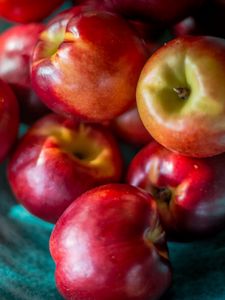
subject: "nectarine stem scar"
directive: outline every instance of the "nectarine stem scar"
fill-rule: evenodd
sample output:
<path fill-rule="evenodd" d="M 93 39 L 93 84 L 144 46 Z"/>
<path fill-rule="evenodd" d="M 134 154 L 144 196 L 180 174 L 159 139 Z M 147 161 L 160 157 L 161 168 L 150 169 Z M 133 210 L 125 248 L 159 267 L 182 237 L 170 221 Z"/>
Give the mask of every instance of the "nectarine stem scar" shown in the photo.
<path fill-rule="evenodd" d="M 184 100 L 188 99 L 188 98 L 190 94 L 190 90 L 187 88 L 179 87 L 175 87 L 177 88 L 173 88 L 173 89 L 177 94 L 179 98 Z"/>
<path fill-rule="evenodd" d="M 154 197 L 158 200 L 165 202 L 169 204 L 170 200 L 171 200 L 172 194 L 171 190 L 167 188 L 162 188 L 152 187 L 151 194 L 152 192 L 153 197 Z"/>

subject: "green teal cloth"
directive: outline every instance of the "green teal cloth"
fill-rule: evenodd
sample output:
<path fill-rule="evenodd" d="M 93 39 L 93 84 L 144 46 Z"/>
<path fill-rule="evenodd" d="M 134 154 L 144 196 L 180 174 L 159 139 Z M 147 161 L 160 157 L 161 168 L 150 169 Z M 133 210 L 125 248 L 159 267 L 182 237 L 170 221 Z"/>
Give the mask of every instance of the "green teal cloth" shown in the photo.
<path fill-rule="evenodd" d="M 48 242 L 53 226 L 34 217 L 30 214 L 22 207 L 16 203 L 12 195 L 8 186 L 5 174 L 5 165 L 0 167 L 0 273 L 0 300 L 58 300 L 62 299 L 56 289 L 54 281 L 54 264 L 49 253 Z M 178 243 L 169 243 L 170 256 L 174 271 L 173 282 L 173 286 L 162 300 L 225 300 L 225 232 L 212 239 L 197 242 L 184 244 Z M 128 149 L 124 149 L 126 153 L 126 160 L 129 161 L 132 156 Z M 1 22 L 0 29 L 4 30 L 9 24 Z M 68 2 L 64 8 L 69 6 Z"/>
<path fill-rule="evenodd" d="M 0 167 L 0 173 L 3 174 L 0 179 L 0 287 L 0 300 L 59 300 L 61 299 L 55 287 L 54 278 L 54 264 L 50 256 L 48 246 L 49 237 L 53 226 L 34 217 L 30 214 L 22 207 L 15 202 L 13 197 L 9 190 L 5 176 L 5 166 Z M 166 300 L 225 300 L 225 232 L 214 238 L 198 242 L 184 244 L 180 243 L 170 243 L 169 246 L 171 259 L 174 270 L 174 276 L 173 285 L 171 289 L 163 299 Z"/>

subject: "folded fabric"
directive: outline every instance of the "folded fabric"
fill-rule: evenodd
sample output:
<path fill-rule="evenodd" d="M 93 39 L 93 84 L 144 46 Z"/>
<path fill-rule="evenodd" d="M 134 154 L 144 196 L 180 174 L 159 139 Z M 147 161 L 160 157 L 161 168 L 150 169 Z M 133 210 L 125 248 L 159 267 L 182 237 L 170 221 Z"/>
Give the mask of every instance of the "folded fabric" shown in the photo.
<path fill-rule="evenodd" d="M 48 243 L 53 225 L 40 220 L 30 214 L 20 205 L 16 203 L 9 189 L 5 176 L 5 166 L 1 166 L 0 171 L 1 175 L 0 180 L 0 300 L 58 300 L 62 299 L 56 290 L 54 279 L 54 265 L 49 252 Z M 170 256 L 174 271 L 173 286 L 163 298 L 165 300 L 219 300 L 225 299 L 225 232 L 213 238 L 189 243 L 169 243 Z"/>

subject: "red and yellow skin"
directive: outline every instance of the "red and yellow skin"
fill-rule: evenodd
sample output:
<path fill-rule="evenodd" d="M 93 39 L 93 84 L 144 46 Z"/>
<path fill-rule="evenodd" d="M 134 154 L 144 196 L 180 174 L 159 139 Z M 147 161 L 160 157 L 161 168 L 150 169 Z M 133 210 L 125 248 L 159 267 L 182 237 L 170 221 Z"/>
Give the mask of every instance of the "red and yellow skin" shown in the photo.
<path fill-rule="evenodd" d="M 0 17 L 2 17 L 10 21 L 12 21 L 22 23 L 27 23 L 37 21 L 39 21 L 47 17 L 57 8 L 65 1 L 63 0 L 47 0 L 43 1 L 25 0 L 1 0 L 0 3 Z"/>
<path fill-rule="evenodd" d="M 115 119 L 112 123 L 111 126 L 116 135 L 124 141 L 130 144 L 137 146 L 141 146 L 145 145 L 151 141 L 152 141 L 152 138 L 148 131 L 145 128 L 141 120 L 138 112 L 136 106 L 124 113 L 120 116 Z"/>
<path fill-rule="evenodd" d="M 73 11 L 73 18 L 66 16 L 64 21 L 56 19 L 56 21 L 52 20 L 46 30 L 42 33 L 33 55 L 32 72 L 32 81 L 33 87 L 49 108 L 59 114 L 96 122 L 102 122 L 111 120 L 125 111 L 135 102 L 136 85 L 143 66 L 147 58 L 147 51 L 143 42 L 136 34 L 126 21 L 120 17 L 110 13 L 88 11 L 78 8 Z"/>
<path fill-rule="evenodd" d="M 126 17 L 142 20 L 147 20 L 148 22 L 152 22 L 159 23 L 160 25 L 164 24 L 173 23 L 181 19 L 190 15 L 203 4 L 206 0 L 188 0 L 176 1 L 176 3 L 172 0 L 110 0 L 76 0 L 76 3 L 86 4 L 96 9 L 103 10 L 107 10 L 116 13 L 120 14 Z"/>
<path fill-rule="evenodd" d="M 150 57 L 142 71 L 137 87 L 137 105 L 140 116 L 144 125 L 154 139 L 168 149 L 181 154 L 196 157 L 208 157 L 225 152 L 225 87 L 224 83 L 225 77 L 225 40 L 213 37 L 198 36 L 194 37 L 180 37 L 169 42 L 159 49 Z"/>
<path fill-rule="evenodd" d="M 158 300 L 171 284 L 171 269 L 168 256 L 165 233 L 160 224 L 156 207 L 152 197 L 146 193 L 134 187 L 127 185 L 110 184 L 93 189 L 87 192 L 77 199 L 65 212 L 58 221 L 52 233 L 50 240 L 50 252 L 56 264 L 56 271 L 55 275 L 57 288 L 65 300 L 75 299 L 80 300 L 87 299 L 110 300 Z"/>
<path fill-rule="evenodd" d="M 60 116 L 50 114 L 35 123 L 21 140 L 10 161 L 8 167 L 8 176 L 9 182 L 17 200 L 28 210 L 33 214 L 47 221 L 54 223 L 67 207 L 70 203 L 84 192 L 91 188 L 104 183 L 120 181 L 122 165 L 121 155 L 117 143 L 106 129 L 96 125 L 83 124 L 77 121 L 66 119 Z"/>
<path fill-rule="evenodd" d="M 18 104 L 16 98 L 8 84 L 0 80 L 0 139 L 1 143 L 0 150 L 0 163 L 4 160 L 11 149 L 17 137 L 18 130 L 19 124 L 19 111 Z"/>
<path fill-rule="evenodd" d="M 203 237 L 217 233 L 219 229 L 225 228 L 225 189 L 224 185 L 225 177 L 225 169 L 224 171 L 225 158 L 225 154 L 209 158 L 193 158 L 179 155 L 167 150 L 156 142 L 152 142 L 138 153 L 132 161 L 129 167 L 127 175 L 127 183 L 145 190 L 152 194 L 156 200 L 161 221 L 164 228 L 171 238 L 186 240 L 198 237 Z"/>
<path fill-rule="evenodd" d="M 0 35 L 0 77 L 10 85 L 18 99 L 20 107 L 20 112 L 21 120 L 26 123 L 30 123 L 33 122 L 48 112 L 47 108 L 36 94 L 31 88 L 30 69 L 30 65 L 31 57 L 39 36 L 46 26 L 39 23 L 29 23 L 31 24 L 19 25 L 11 27 Z"/>

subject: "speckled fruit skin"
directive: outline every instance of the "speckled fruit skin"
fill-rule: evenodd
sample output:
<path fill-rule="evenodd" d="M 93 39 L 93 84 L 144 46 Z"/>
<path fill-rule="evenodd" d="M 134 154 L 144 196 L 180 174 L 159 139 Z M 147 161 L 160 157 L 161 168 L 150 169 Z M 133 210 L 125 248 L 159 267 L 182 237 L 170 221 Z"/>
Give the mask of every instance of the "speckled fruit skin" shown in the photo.
<path fill-rule="evenodd" d="M 140 146 L 145 145 L 151 141 L 153 140 L 151 136 L 147 130 L 145 128 L 141 120 L 138 112 L 136 106 L 124 113 L 113 121 L 111 126 L 114 132 L 119 138 L 128 143 L 136 146 Z"/>
<path fill-rule="evenodd" d="M 32 54 L 40 33 L 44 30 L 45 26 L 39 23 L 29 23 L 31 24 L 19 25 L 11 27 L 0 35 L 0 77 L 10 85 L 14 92 L 19 102 L 20 108 L 20 120 L 26 123 L 31 123 L 48 112 L 47 108 L 31 88 L 30 69 L 30 62 Z"/>
<path fill-rule="evenodd" d="M 2 162 L 5 158 L 9 152 L 12 146 L 16 139 L 18 130 L 19 122 L 19 110 L 17 101 L 15 96 L 10 88 L 6 83 L 1 80 L 0 81 L 0 139 L 1 143 L 0 150 L 0 162 Z"/>
<path fill-rule="evenodd" d="M 224 83 L 225 77 L 225 40 L 213 37 L 198 36 L 196 37 L 181 37 L 173 40 L 166 44 L 154 53 L 149 59 L 142 71 L 137 87 L 137 105 L 140 116 L 145 126 L 155 140 L 170 150 L 177 152 L 184 155 L 199 157 L 207 157 L 219 154 L 225 151 L 225 87 Z M 187 89 L 188 94 L 182 99 L 178 92 L 174 91 L 180 88 Z"/>
<path fill-rule="evenodd" d="M 50 114 L 35 123 L 21 140 L 8 165 L 8 176 L 9 182 L 17 200 L 33 214 L 47 221 L 54 223 L 74 199 L 89 189 L 98 185 L 110 182 L 116 182 L 120 180 L 122 165 L 120 152 L 117 143 L 106 129 L 96 125 L 82 124 L 78 121 L 74 121 L 52 114 Z"/>
<path fill-rule="evenodd" d="M 209 235 L 214 234 L 225 227 L 225 189 L 224 185 L 225 177 L 225 169 L 224 171 L 225 158 L 224 154 L 209 158 L 194 158 L 178 155 L 166 149 L 155 142 L 152 142 L 138 153 L 132 161 L 129 167 L 127 177 L 127 182 L 132 185 L 143 189 L 151 193 L 157 201 L 158 209 L 163 226 L 171 238 L 186 239 L 190 239 L 198 237 L 205 237 Z"/>
<path fill-rule="evenodd" d="M 125 20 L 120 17 L 110 13 L 104 12 L 97 12 L 82 10 L 78 9 L 73 12 L 73 17 L 63 21 L 55 20 L 51 21 L 45 32 L 41 36 L 39 41 L 34 51 L 32 69 L 32 81 L 33 87 L 49 108 L 61 115 L 78 117 L 82 119 L 94 122 L 101 122 L 108 121 L 119 115 L 128 109 L 135 101 L 136 84 L 143 66 L 147 59 L 147 50 L 143 42 L 132 29 Z"/>
<path fill-rule="evenodd" d="M 157 300 L 167 290 L 171 283 L 171 269 L 168 257 L 165 234 L 160 224 L 155 203 L 150 195 L 134 187 L 128 185 L 110 184 L 89 191 L 77 199 L 65 212 L 58 221 L 52 233 L 50 240 L 50 252 L 56 264 L 56 283 L 59 291 L 65 300 L 81 300 L 86 299 L 109 300 Z"/>
<path fill-rule="evenodd" d="M 75 0 L 77 2 L 88 5 L 97 9 L 102 9 L 117 13 L 127 17 L 132 18 L 143 20 L 145 19 L 149 22 L 166 23 L 172 23 L 185 17 L 189 15 L 203 4 L 205 0 L 188 0 L 176 1 L 176 3 L 172 0 L 109 0 Z"/>
<path fill-rule="evenodd" d="M 58 6 L 64 2 L 64 0 L 47 0 L 43 1 L 23 0 L 1 0 L 0 3 L 0 16 L 7 19 L 8 20 L 21 23 L 27 23 L 41 20 L 50 15 Z"/>

